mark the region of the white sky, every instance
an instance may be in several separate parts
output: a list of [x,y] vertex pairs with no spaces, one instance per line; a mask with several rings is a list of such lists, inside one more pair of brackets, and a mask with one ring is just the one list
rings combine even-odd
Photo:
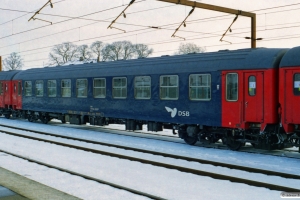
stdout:
[[[161,2],[154,0],[137,0],[126,12],[127,18],[120,17],[113,26],[125,30],[126,34],[116,29],[106,29],[111,21],[117,17],[131,0],[52,0],[55,8],[45,7],[36,18],[50,21],[54,24],[37,20],[27,21],[34,13],[28,13],[4,10],[9,9],[31,12],[40,9],[48,0],[2,0],[0,7],[0,54],[4,59],[12,52],[20,52],[25,64],[24,69],[46,65],[48,61],[48,55],[53,45],[69,41],[78,45],[91,43],[98,40],[108,43],[127,39],[133,43],[145,43],[155,50],[152,56],[173,55],[181,42],[191,42],[206,48],[208,52],[226,49],[250,48],[250,41],[243,38],[247,36],[250,37],[250,18],[240,16],[232,27],[232,32],[227,34],[224,39],[232,44],[218,41],[232,22],[235,16],[196,8],[194,12],[187,20],[187,27],[181,27],[177,35],[186,39],[170,37],[190,11],[190,7]],[[298,14],[300,7],[300,0],[253,0],[249,1],[243,0],[204,0],[200,2],[256,13],[257,17],[257,38],[264,38],[257,42],[257,47],[281,47],[288,48],[299,45],[300,21]],[[83,17],[90,20],[77,19],[61,22],[70,18],[64,17],[41,15],[46,14],[77,17],[92,13],[96,14]],[[148,28],[150,26],[157,26],[162,28],[160,30]]]

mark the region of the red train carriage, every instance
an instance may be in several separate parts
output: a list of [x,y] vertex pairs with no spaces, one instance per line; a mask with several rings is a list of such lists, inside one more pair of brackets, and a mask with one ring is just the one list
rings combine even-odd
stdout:
[[13,110],[21,110],[22,108],[22,81],[20,80],[13,80],[11,81],[12,87],[12,94],[11,105]]
[[300,132],[300,47],[296,47],[289,50],[285,55],[282,60],[280,64],[280,75],[279,79],[280,81],[279,94],[279,98],[281,107],[280,109],[282,126],[288,135],[288,140],[295,146],[300,146],[299,142]]
[[[0,72],[0,112],[7,118],[9,118],[12,112],[12,109],[19,109],[22,107],[20,107],[22,102],[14,101],[15,97],[13,94],[14,94],[14,89],[12,79],[19,71],[15,70],[16,71],[8,71]],[[21,96],[21,91],[20,93],[20,98]],[[15,102],[17,103],[12,103]]]
[[277,97],[278,95],[276,84],[277,86],[278,68],[275,66],[269,66],[269,68],[252,70],[237,70],[223,71],[222,76],[222,85],[224,85],[222,95],[224,97],[222,101],[222,126],[225,127],[241,129],[248,129],[252,127],[259,128],[262,132],[268,124],[278,124],[278,115],[277,111],[278,101]]
[[[269,149],[275,149],[284,147],[282,143],[278,143],[278,138],[281,137],[277,135],[279,122],[278,109],[279,102],[278,97],[278,72],[279,64],[286,51],[285,49],[277,50],[277,54],[270,57],[259,55],[250,58],[245,62],[255,64],[246,69],[226,70],[222,71],[222,127],[228,127],[226,142],[230,148],[234,150],[239,148],[247,142],[258,148]],[[262,67],[255,66],[259,63],[265,63]],[[265,62],[268,58],[269,62]]]

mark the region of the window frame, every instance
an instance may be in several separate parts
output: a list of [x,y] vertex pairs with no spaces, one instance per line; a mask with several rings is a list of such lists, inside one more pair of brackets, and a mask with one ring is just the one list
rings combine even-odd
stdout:
[[3,81],[0,81],[0,95],[3,95]]
[[[189,99],[192,101],[211,101],[211,74],[190,74],[189,77]],[[209,98],[197,99],[196,98],[194,99],[191,98],[191,89],[193,88],[209,88],[209,95],[208,93]],[[209,81],[208,85],[204,86],[200,85],[194,86],[191,85],[191,77],[194,76],[207,76],[210,78],[208,79]]]
[[[106,78],[94,78],[93,81],[93,97],[98,99],[99,98],[106,98]],[[96,97],[95,94],[95,89],[104,89],[104,96]],[[104,87],[95,87],[95,80],[104,80]]]
[[[43,97],[44,95],[44,80],[36,80],[35,83],[35,96],[38,97]],[[38,82],[39,82],[43,83],[41,85],[43,86],[39,88],[37,87]],[[38,94],[38,90],[40,89],[42,92],[42,94]]]
[[[113,99],[127,99],[128,93],[127,95],[128,91],[128,86],[127,77],[113,77],[112,82],[112,95]],[[114,84],[116,83],[113,81],[117,79],[125,79],[125,86],[115,86]],[[123,91],[122,89],[125,88],[125,95],[126,93],[125,97],[121,96],[120,98],[120,96],[116,97],[115,94],[115,89],[121,89],[121,93],[122,95]]]
[[[226,76],[226,84],[225,82],[226,87],[226,91],[225,93],[226,97],[226,101],[231,102],[237,102],[239,98],[238,99],[239,95],[239,91],[238,93],[239,87],[239,78],[238,73],[234,72],[229,72],[231,73],[227,73]],[[232,75],[232,74],[236,75],[237,78],[235,79],[237,80],[236,83],[236,99],[232,100],[233,99],[228,99],[228,75]]]
[[[72,97],[72,80],[70,79],[62,79],[61,82],[61,97],[65,98],[69,98]],[[66,90],[64,89],[68,89],[71,91],[69,93],[71,94],[68,96],[64,95],[64,93],[62,93]],[[63,85],[66,85],[62,83],[66,81],[69,81],[70,85],[69,87],[63,87]]]
[[[142,100],[146,100],[151,99],[152,94],[150,93],[152,92],[151,89],[151,85],[152,87],[151,80],[152,82],[151,76],[136,76],[134,79],[134,95],[135,99]],[[138,92],[137,94],[138,88],[143,88],[142,91],[144,91],[144,88],[148,88],[149,90],[149,96],[145,97],[144,96],[142,97],[137,96]],[[135,81],[139,78],[143,79],[144,78],[148,78],[150,79],[149,84],[149,86],[144,86],[144,81],[142,82],[143,84],[142,86],[137,86],[136,84],[137,82]]]
[[[47,91],[48,97],[57,97],[57,80],[53,79],[51,80],[47,80]],[[52,88],[50,89],[55,88],[55,95],[50,95],[50,90],[48,89]],[[55,87],[50,87],[49,84],[50,81],[54,81],[55,83]]]
[[[32,81],[24,81],[24,96],[29,96],[27,97],[32,96]],[[30,89],[27,85],[27,83],[30,83]],[[30,95],[28,95],[27,91],[30,90]]]
[[[88,80],[84,78],[80,79],[76,79],[76,98],[87,98],[88,96]],[[79,89],[78,84],[79,81],[85,81],[86,83],[85,87],[80,87]],[[84,88],[84,90],[85,96],[79,96],[79,90],[80,88]]]
[[18,87],[17,95],[20,96],[22,95],[22,85],[21,81],[18,81],[18,85],[17,83]]
[[[257,89],[256,85],[257,81],[256,80],[256,76],[252,75],[251,74],[248,78],[248,95],[252,97],[256,96],[256,89]],[[250,78],[254,78],[254,81],[250,81]],[[254,89],[253,91],[250,89]]]
[[[293,92],[294,96],[300,96],[300,87],[295,87],[300,85],[300,73],[294,73],[293,78]],[[296,81],[296,77],[297,75],[297,79]]]
[[[179,76],[177,75],[162,75],[160,76],[159,85],[159,95],[161,100],[178,100],[179,98]],[[162,97],[162,89],[164,88],[176,88],[176,98],[166,98]],[[177,80],[176,81],[177,85],[175,86],[164,86],[162,85],[162,81],[164,77],[169,77],[171,81],[171,77],[176,77]]]

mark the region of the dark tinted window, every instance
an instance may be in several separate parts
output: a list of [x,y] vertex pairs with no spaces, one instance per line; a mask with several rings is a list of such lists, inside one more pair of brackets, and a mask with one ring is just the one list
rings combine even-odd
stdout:
[[18,83],[18,95],[20,96],[22,92],[22,88],[20,80]]
[[294,87],[293,85],[294,89],[294,95],[300,96],[300,74],[295,74],[294,77]]
[[256,94],[256,77],[254,76],[249,76],[248,83],[248,92],[250,96],[255,96]]
[[237,101],[238,99],[238,74],[234,73],[230,73],[226,75],[226,100],[229,101]]

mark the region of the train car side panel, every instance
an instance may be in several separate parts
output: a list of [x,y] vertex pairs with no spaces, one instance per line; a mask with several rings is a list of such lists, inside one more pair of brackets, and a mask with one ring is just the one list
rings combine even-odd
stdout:
[[253,127],[260,127],[262,131],[267,124],[273,124],[278,123],[277,105],[278,105],[277,95],[278,93],[276,89],[277,85],[276,78],[278,69],[269,69],[265,70],[261,69],[262,70],[245,70],[227,71],[223,71],[223,76],[222,84],[224,85],[222,93],[222,124],[224,127],[235,128],[240,128],[247,129]]
[[287,133],[291,133],[295,131],[295,130],[299,130],[300,120],[300,103],[299,105],[300,99],[300,65],[299,67],[295,67],[283,68],[280,69],[280,99],[282,110],[282,123],[284,128]]
[[20,80],[13,80],[12,83],[13,90],[12,93],[12,108],[16,110],[18,110],[22,109],[22,81]]

